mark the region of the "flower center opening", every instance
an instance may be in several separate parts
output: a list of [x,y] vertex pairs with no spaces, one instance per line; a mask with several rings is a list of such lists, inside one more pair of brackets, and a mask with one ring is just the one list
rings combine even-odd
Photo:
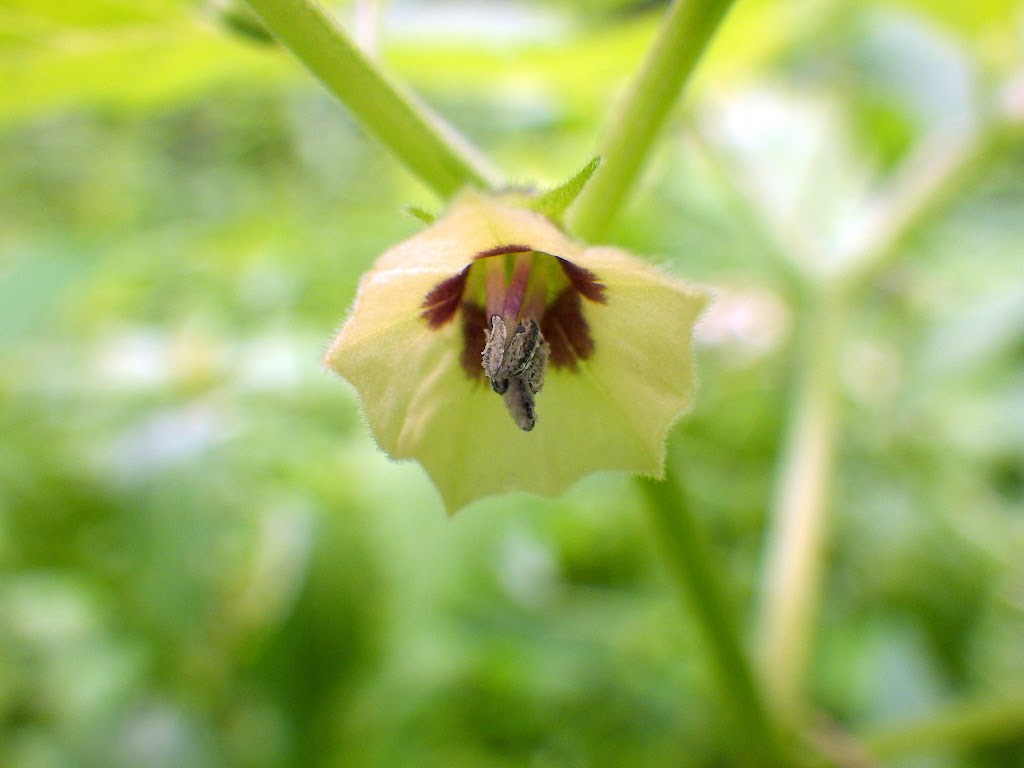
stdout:
[[520,429],[530,432],[536,424],[535,395],[542,389],[549,353],[549,346],[543,336],[538,319],[543,313],[548,288],[542,276],[531,277],[534,255],[528,252],[515,255],[510,275],[502,257],[489,258],[486,264],[486,304],[489,320],[485,333],[485,342],[481,357],[483,370],[494,392],[501,395],[509,414]]
[[462,367],[471,378],[486,377],[493,391],[501,396],[514,423],[525,432],[536,426],[535,396],[541,391],[548,367],[573,371],[594,352],[594,344],[583,311],[583,301],[605,303],[604,287],[593,273],[562,258],[534,251],[527,245],[505,245],[477,254],[473,263],[458,274],[439,283],[424,299],[422,316],[435,331],[459,315],[462,328]]

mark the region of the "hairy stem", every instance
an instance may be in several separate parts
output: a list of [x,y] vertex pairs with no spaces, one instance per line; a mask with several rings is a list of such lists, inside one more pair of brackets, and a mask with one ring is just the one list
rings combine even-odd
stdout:
[[350,111],[366,130],[375,136],[411,171],[444,198],[448,198],[466,184],[488,188],[496,183],[495,175],[465,141],[410,94],[406,93],[354,45],[330,16],[313,0],[246,0],[265,24]]
[[667,13],[654,44],[619,109],[611,120],[600,149],[603,162],[570,211],[569,224],[574,233],[584,239],[595,240],[604,234],[634,183],[652,146],[687,80],[734,0],[675,0]]
[[832,471],[836,415],[836,358],[842,322],[842,300],[837,296],[813,297],[803,319],[803,353],[777,480],[772,519],[774,528],[770,533],[759,630],[760,665],[765,684],[782,716],[793,723],[800,719],[814,623],[822,574],[822,560],[826,531],[826,508]]
[[680,594],[694,614],[704,639],[707,651],[735,720],[737,736],[745,741],[746,751],[755,758],[755,764],[770,766],[790,765],[783,758],[780,740],[750,664],[742,648],[740,630],[718,578],[713,556],[694,515],[676,482],[671,477],[664,481],[643,478],[639,482],[646,498],[650,518],[670,574]]

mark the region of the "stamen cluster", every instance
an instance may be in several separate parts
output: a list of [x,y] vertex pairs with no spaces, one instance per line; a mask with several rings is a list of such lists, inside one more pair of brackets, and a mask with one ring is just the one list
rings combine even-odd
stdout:
[[560,257],[539,252],[526,245],[503,245],[477,254],[469,268],[435,286],[424,299],[421,316],[436,330],[457,316],[461,319],[463,342],[462,364],[469,378],[478,378],[482,369],[494,392],[501,395],[511,418],[522,431],[531,431],[536,425],[535,397],[543,386],[547,365],[573,370],[594,352],[594,343],[582,307],[581,297],[596,303],[605,303],[604,287],[593,273]]
[[542,389],[550,347],[542,336],[538,322],[532,318],[519,322],[511,336],[501,315],[492,315],[482,356],[483,368],[494,392],[502,396],[507,409],[519,428],[526,432],[532,430],[536,424],[534,396]]

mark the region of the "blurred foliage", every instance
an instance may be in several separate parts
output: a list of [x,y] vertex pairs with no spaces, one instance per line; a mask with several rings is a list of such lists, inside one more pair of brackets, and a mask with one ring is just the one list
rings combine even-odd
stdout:
[[[168,0],[0,0],[0,742],[2,766],[703,766],[728,764],[728,740],[691,624],[669,592],[626,477],[595,476],[561,499],[500,498],[481,502],[451,521],[417,467],[387,462],[369,443],[350,390],[318,369],[318,357],[375,255],[419,226],[401,206],[437,207],[283,52],[222,21],[223,6]],[[843,422],[814,692],[823,712],[852,729],[927,711],[966,692],[1024,691],[1024,288],[1019,272],[1024,229],[1024,144],[1011,135],[941,213],[916,230],[855,312],[842,352]],[[768,503],[789,395],[794,318],[802,311],[716,156],[736,158],[822,240],[836,235],[847,215],[929,130],[970,120],[1021,62],[1021,4],[1007,0],[877,2],[745,0],[736,8],[614,239],[718,290],[720,299],[701,330],[702,393],[695,413],[676,429],[672,452],[745,612],[756,602]],[[587,161],[604,108],[647,45],[657,20],[648,3],[464,4],[456,12],[395,0],[384,28],[385,58],[519,179],[557,182]],[[1024,737],[909,762],[921,766],[1024,766]],[[440,30],[429,14],[462,21]]]

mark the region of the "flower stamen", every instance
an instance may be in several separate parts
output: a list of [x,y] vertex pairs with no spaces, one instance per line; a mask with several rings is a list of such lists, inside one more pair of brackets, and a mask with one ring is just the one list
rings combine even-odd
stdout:
[[488,317],[503,313],[507,289],[507,273],[505,259],[500,256],[486,258],[485,263],[486,309]]
[[533,253],[524,253],[516,256],[512,270],[512,274],[506,291],[502,315],[509,321],[519,317],[529,281],[531,267],[533,263]]
[[493,315],[486,336],[485,346],[482,355],[482,364],[493,391],[501,395],[508,411],[519,428],[526,432],[532,430],[536,424],[534,396],[542,389],[548,357],[548,346],[541,333],[539,324],[532,318],[519,322],[510,339],[504,319],[499,315]]
[[588,359],[595,349],[581,301],[605,304],[604,286],[593,272],[565,259],[534,250],[529,246],[516,244],[496,247],[474,255],[473,264],[435,286],[422,303],[422,316],[434,330],[439,328],[460,312],[462,344],[461,366],[471,378],[479,376],[481,365],[493,391],[503,397],[506,408],[519,428],[527,432],[536,426],[535,397],[542,387],[548,363],[558,369],[577,370],[579,361]]

